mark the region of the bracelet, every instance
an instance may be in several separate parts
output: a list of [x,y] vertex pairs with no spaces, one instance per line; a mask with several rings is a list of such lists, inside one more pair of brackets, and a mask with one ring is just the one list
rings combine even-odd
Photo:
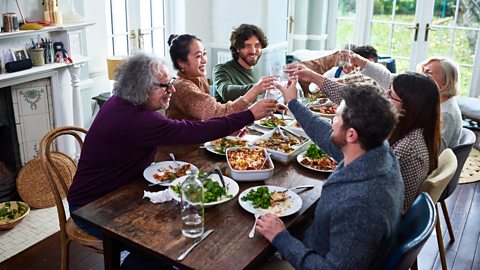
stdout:
[[248,106],[252,105],[252,102],[248,101],[244,96],[240,96],[240,98],[246,105],[247,103],[247,107]]

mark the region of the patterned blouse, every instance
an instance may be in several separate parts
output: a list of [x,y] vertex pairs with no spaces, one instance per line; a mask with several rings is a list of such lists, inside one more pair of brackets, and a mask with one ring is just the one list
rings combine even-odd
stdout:
[[409,208],[419,193],[420,187],[427,177],[429,169],[429,155],[428,150],[423,133],[423,129],[414,129],[401,139],[392,145],[391,144],[391,149],[399,161],[401,174],[405,185],[405,195],[403,211],[404,214]]

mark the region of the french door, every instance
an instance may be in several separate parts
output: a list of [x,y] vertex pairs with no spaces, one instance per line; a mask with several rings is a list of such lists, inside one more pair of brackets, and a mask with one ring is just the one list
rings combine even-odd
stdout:
[[165,11],[169,8],[166,0],[105,0],[107,9],[107,29],[109,34],[107,37],[108,51],[110,55],[126,55],[141,51],[158,54],[165,57],[166,37],[166,20]]
[[348,41],[357,44],[370,44],[376,48],[381,55],[390,55],[396,59],[397,72],[403,72],[409,70],[415,70],[417,64],[430,56],[446,56],[458,63],[460,68],[460,88],[462,95],[479,95],[480,78],[480,60],[475,57],[480,51],[479,39],[480,25],[480,7],[470,0],[423,0],[419,1],[405,0],[384,1],[380,0],[362,0],[358,1],[338,0],[338,11],[336,29],[336,48],[342,48]]

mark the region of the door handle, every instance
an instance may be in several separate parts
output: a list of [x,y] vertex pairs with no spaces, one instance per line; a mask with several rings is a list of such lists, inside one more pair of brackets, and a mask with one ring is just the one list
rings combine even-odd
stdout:
[[415,29],[414,40],[415,41],[417,41],[418,37],[419,25],[419,23],[416,23],[415,26],[409,26],[405,28],[410,29]]
[[432,27],[431,28],[429,23],[428,22],[426,25],[426,28],[424,40],[427,41],[428,41],[428,36],[429,30],[433,31],[437,31],[437,28]]
[[292,33],[293,29],[293,25],[294,21],[293,16],[289,16],[288,20],[289,24],[289,33]]

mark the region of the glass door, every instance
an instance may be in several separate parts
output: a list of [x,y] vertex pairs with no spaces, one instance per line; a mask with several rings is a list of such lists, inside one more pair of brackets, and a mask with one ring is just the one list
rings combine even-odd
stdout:
[[165,36],[165,15],[166,5],[165,0],[105,0],[107,8],[108,45],[109,55],[127,55],[139,51],[143,51],[160,55],[165,56],[165,47],[166,43]]
[[[480,72],[474,72],[480,68],[475,66],[475,56],[480,49],[478,44],[480,27],[480,7],[476,1],[466,0],[396,0],[392,1],[374,0],[353,1],[349,0],[339,0],[338,5],[336,49],[343,48],[347,41],[352,39],[354,44],[370,44],[376,48],[380,55],[388,55],[396,59],[397,74],[409,70],[415,70],[417,64],[430,56],[443,56],[448,57],[455,61],[460,67],[460,89],[462,95],[466,95],[470,92],[475,93],[475,86],[479,80]],[[369,20],[369,12],[372,16]]]

